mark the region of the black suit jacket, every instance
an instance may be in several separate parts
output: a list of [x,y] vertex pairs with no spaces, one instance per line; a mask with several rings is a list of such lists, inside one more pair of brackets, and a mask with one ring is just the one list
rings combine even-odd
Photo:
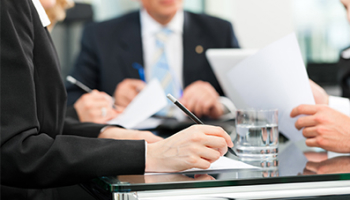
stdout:
[[[78,80],[82,82],[91,88],[100,90],[112,95],[118,83],[127,78],[132,78],[139,79],[138,71],[131,66],[135,62],[144,65],[141,36],[140,17],[140,12],[138,11],[108,21],[94,24],[87,26],[83,33],[81,45],[81,51],[78,57],[74,68],[71,74]],[[198,80],[210,82],[220,95],[224,95],[222,90],[205,56],[205,51],[210,48],[238,48],[239,46],[233,31],[232,25],[228,22],[217,18],[199,14],[191,13],[184,11],[183,56],[183,74],[185,87]],[[79,88],[74,85],[67,83],[68,101],[68,105],[72,105],[84,92]],[[196,53],[195,49],[197,45],[201,45],[204,50],[201,54]]]
[[65,118],[66,96],[64,85],[61,80],[58,59],[49,34],[42,24],[31,0],[1,0],[1,42],[1,72],[0,76],[1,94],[1,124],[0,128],[1,166],[1,199],[55,199],[55,187],[76,184],[102,175],[131,174],[139,174],[144,172],[145,158],[145,150],[144,141],[122,141],[106,139],[95,139],[81,136],[97,137],[102,126],[93,124],[82,124],[72,119]]
[[[346,59],[341,56],[338,63],[338,70],[339,68],[338,76],[339,78],[342,91],[342,96],[345,97],[350,98],[350,59]],[[349,46],[346,50],[349,50],[350,48]]]

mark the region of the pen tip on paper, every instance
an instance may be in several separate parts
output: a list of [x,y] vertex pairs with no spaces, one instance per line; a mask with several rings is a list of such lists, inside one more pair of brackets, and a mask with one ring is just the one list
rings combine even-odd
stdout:
[[174,103],[178,100],[170,94],[167,94],[167,98],[173,102]]

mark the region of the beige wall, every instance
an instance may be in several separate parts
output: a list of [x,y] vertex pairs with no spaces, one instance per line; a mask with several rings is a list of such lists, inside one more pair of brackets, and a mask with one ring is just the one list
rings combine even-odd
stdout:
[[282,37],[294,31],[293,12],[293,0],[206,0],[205,8],[207,13],[213,15],[225,18],[234,24],[235,31],[242,47],[245,48],[261,48]]

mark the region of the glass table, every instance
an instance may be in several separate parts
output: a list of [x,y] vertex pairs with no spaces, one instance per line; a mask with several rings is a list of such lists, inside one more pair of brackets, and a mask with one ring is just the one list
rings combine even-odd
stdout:
[[[97,199],[131,200],[142,199],[254,199],[271,199],[311,197],[331,196],[331,199],[350,199],[350,155],[343,155],[331,158],[326,152],[318,148],[307,148],[303,141],[297,143],[287,142],[280,143],[278,160],[256,161],[247,163],[260,167],[256,169],[216,170],[201,172],[194,172],[161,174],[129,175],[100,177],[82,186],[86,189]],[[228,153],[226,156],[233,159],[238,159]]]

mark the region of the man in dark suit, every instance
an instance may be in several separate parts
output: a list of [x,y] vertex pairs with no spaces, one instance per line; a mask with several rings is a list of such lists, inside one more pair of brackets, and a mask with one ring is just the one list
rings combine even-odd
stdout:
[[[295,122],[295,127],[299,130],[303,129],[302,133],[306,139],[306,145],[313,147],[320,147],[326,150],[342,153],[350,153],[350,103],[348,99],[344,98],[337,99],[337,97],[331,97],[319,86],[310,80],[311,88],[315,99],[316,105],[300,105],[292,110],[291,117],[295,117],[301,115],[305,115],[307,116],[302,116]],[[347,16],[350,23],[350,0],[340,0],[347,10]],[[348,55],[341,55],[346,57]]]
[[[133,174],[143,174],[145,170],[154,171],[177,171],[193,167],[208,168],[211,163],[226,152],[227,146],[233,146],[229,136],[220,128],[209,126],[194,126],[170,138],[146,145],[145,140],[120,140],[106,139],[111,136],[115,138],[126,139],[135,134],[131,131],[115,127],[106,127],[96,124],[80,123],[71,118],[65,118],[66,98],[65,88],[61,80],[58,58],[50,36],[45,27],[49,24],[45,13],[38,0],[0,0],[0,7],[1,11],[0,50],[1,71],[0,75],[1,117],[0,125],[1,179],[1,199],[6,200],[42,199],[44,200],[57,199],[57,187],[77,184],[104,175]],[[194,146],[200,149],[196,152],[184,148]],[[196,142],[189,138],[203,138]],[[173,154],[171,149],[176,149],[177,154]],[[100,136],[104,139],[95,139]],[[221,139],[225,140],[224,145]]]
[[350,98],[350,47],[342,51],[338,65],[339,71],[340,83],[342,90],[342,96],[345,97]]
[[[132,67],[137,63],[145,68],[146,80],[150,80],[149,72],[152,68],[152,58],[156,43],[155,35],[157,31],[165,27],[173,31],[165,50],[169,64],[183,92],[183,97],[179,100],[190,110],[199,116],[205,115],[216,118],[223,114],[223,107],[218,98],[224,94],[205,56],[205,51],[210,48],[239,48],[238,43],[233,31],[232,25],[228,22],[214,17],[182,11],[182,0],[171,1],[171,3],[166,4],[158,0],[142,0],[143,9],[112,20],[88,26],[83,33],[81,51],[71,75],[91,88],[103,91],[115,98],[118,105],[123,107],[127,106],[145,84],[140,78],[138,70]],[[74,105],[81,119],[89,115],[87,110],[95,110],[90,112],[92,121],[103,122],[114,116],[113,114],[103,117],[99,111],[102,107],[104,98],[100,98],[101,103],[95,103],[85,96],[92,96],[73,85],[68,84],[67,88],[68,94],[68,105]],[[113,113],[110,108],[108,113]],[[85,98],[80,98],[83,94]],[[96,100],[99,95],[95,95]]]

